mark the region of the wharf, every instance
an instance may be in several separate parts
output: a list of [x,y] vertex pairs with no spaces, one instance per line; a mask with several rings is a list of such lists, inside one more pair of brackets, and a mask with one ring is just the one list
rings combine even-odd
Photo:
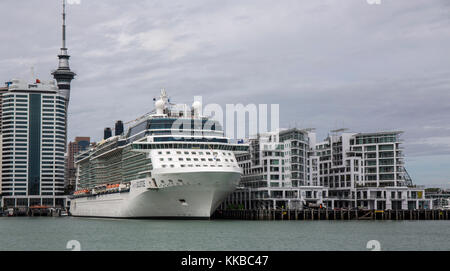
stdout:
[[450,220],[450,210],[440,210],[436,209],[430,210],[387,210],[383,211],[379,210],[334,210],[320,209],[298,210],[285,210],[281,209],[273,210],[262,209],[260,210],[217,210],[210,219],[224,219],[247,220],[323,220]]
[[61,208],[57,208],[46,206],[32,206],[30,207],[18,207],[14,208],[6,209],[1,212],[3,216],[62,216],[62,214],[66,212],[65,209]]

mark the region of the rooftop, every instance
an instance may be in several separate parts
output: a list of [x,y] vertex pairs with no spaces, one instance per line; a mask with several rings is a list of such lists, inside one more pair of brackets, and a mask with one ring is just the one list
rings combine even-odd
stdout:
[[25,81],[16,79],[6,83],[10,86],[7,89],[10,91],[52,91],[56,92],[58,89],[54,81],[45,82],[41,82],[38,78],[34,83],[29,83]]

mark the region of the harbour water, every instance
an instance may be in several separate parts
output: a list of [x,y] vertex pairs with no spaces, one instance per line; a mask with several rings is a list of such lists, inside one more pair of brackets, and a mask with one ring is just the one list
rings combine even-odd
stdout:
[[0,242],[0,250],[25,251],[64,251],[70,239],[78,241],[82,250],[90,251],[125,250],[143,250],[147,251],[164,250],[214,251],[257,250],[334,250],[367,250],[366,245],[369,240],[377,240],[381,246],[381,250],[450,250],[450,221],[250,221],[228,220],[140,220],[100,219],[65,217],[0,217],[0,228],[2,232]]

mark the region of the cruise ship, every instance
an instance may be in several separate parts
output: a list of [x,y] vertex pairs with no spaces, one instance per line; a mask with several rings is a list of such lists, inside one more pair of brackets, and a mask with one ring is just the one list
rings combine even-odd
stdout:
[[105,139],[76,157],[77,177],[77,189],[71,197],[70,212],[71,216],[121,218],[209,218],[215,210],[236,188],[239,183],[242,172],[236,160],[235,154],[248,151],[248,145],[236,143],[225,137],[221,124],[201,114],[201,102],[194,102],[192,108],[171,104],[166,92],[162,90],[159,99],[155,99],[155,109],[130,124],[126,133]]

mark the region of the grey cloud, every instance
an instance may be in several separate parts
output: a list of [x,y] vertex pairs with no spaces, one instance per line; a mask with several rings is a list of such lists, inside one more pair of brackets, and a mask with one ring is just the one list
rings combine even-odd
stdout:
[[[202,95],[205,103],[233,104],[242,103],[279,103],[281,107],[281,126],[317,127],[319,137],[325,137],[329,129],[345,126],[356,132],[374,131],[386,129],[403,130],[407,155],[413,157],[449,154],[449,145],[432,144],[437,138],[449,138],[450,64],[450,4],[443,0],[383,1],[381,5],[368,5],[365,0],[277,1],[262,0],[254,1],[183,1],[179,0],[163,1],[81,0],[81,5],[68,6],[68,43],[72,69],[79,74],[73,84],[69,122],[69,138],[85,135],[100,139],[104,126],[112,126],[115,120],[131,120],[153,109],[152,98],[157,95],[160,88],[165,87],[175,101],[190,103],[195,95]],[[0,7],[5,11],[0,22],[2,37],[0,44],[0,79],[5,81],[18,76],[30,80],[30,66],[34,66],[40,78],[50,80],[50,71],[56,67],[60,41],[60,1],[29,1],[2,0]],[[448,176],[448,169],[441,169],[441,176]],[[432,130],[424,127],[441,127]]]

